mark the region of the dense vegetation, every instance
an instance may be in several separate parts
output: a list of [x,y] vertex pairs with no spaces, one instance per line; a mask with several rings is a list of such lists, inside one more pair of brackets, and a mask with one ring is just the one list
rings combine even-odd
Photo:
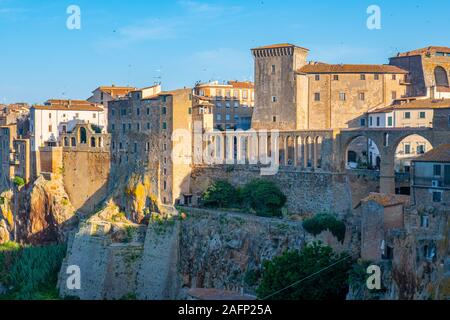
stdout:
[[326,230],[329,230],[333,235],[337,237],[338,240],[342,242],[345,237],[346,227],[344,223],[336,218],[335,214],[325,213],[320,213],[309,219],[307,219],[303,222],[303,226],[306,231],[316,236],[317,235]]
[[334,253],[330,247],[316,243],[305,247],[302,251],[287,251],[283,255],[276,257],[271,261],[265,261],[263,265],[262,278],[261,282],[257,290],[257,295],[259,299],[277,300],[344,300],[348,291],[348,277],[352,264],[352,260],[344,253],[340,255]]
[[66,251],[65,245],[53,245],[41,247],[22,247],[14,243],[7,243],[0,246],[0,284],[9,289],[7,294],[0,297],[0,299],[17,300],[39,300],[58,299],[58,295],[56,287],[58,274]]
[[214,208],[252,210],[259,216],[281,216],[283,208],[287,201],[286,197],[273,182],[261,179],[256,179],[247,184],[242,188],[236,188],[226,181],[217,181],[208,187],[204,193],[202,198],[204,207]]

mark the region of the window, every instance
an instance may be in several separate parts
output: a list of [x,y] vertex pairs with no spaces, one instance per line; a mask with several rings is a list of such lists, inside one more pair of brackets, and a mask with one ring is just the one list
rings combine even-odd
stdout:
[[410,119],[411,117],[411,113],[409,112],[405,112],[404,115],[404,119]]
[[148,121],[147,123],[147,130],[150,130],[151,129],[151,125]]
[[245,90],[243,92],[243,99],[248,99],[248,92],[249,91]]
[[166,130],[167,128],[167,123],[165,122],[163,122],[162,126],[163,130]]
[[404,153],[408,155],[411,154],[411,145],[409,144],[405,144],[404,147]]
[[165,142],[163,145],[163,150],[166,151],[167,151],[167,145]]
[[397,92],[396,91],[392,91],[391,95],[393,100],[397,99]]
[[315,75],[315,81],[320,81],[320,75]]
[[360,121],[360,125],[361,127],[365,127],[366,125],[366,119],[365,118],[361,118]]
[[231,91],[230,90],[226,90],[226,96],[227,98],[231,98]]
[[393,74],[392,76],[392,80],[396,80],[397,78],[396,74]]
[[136,111],[137,116],[141,115],[140,114],[140,108],[137,108]]
[[450,128],[450,114],[448,117],[448,125]]
[[128,130],[131,131],[132,129],[132,125],[130,122],[128,125]]
[[[111,109],[111,112],[112,116],[115,116],[115,109]],[[66,116],[64,115],[63,115],[64,117]]]
[[380,117],[377,117],[376,120],[377,124],[375,124],[379,127],[381,125],[381,121]]
[[188,114],[191,115],[192,113],[192,108],[190,108],[192,107],[188,108]]
[[333,80],[335,81],[339,81],[339,75],[333,75]]
[[439,177],[441,176],[441,165],[437,164],[438,165],[434,165],[433,168],[433,172],[434,176]]
[[360,92],[359,95],[359,99],[360,101],[364,101],[365,99],[365,93],[364,92]]
[[365,74],[361,74],[360,76],[360,80],[366,80],[366,75]]
[[137,153],[138,146],[137,143],[134,143],[134,153]]
[[121,109],[121,111],[120,115],[122,116],[126,116],[127,112],[126,109]]
[[150,108],[147,108],[146,111],[147,115],[150,115]]
[[276,71],[276,66],[274,65],[271,66],[271,71],[272,75],[275,75]]
[[234,90],[233,94],[234,96],[234,98],[238,99],[239,97],[239,91],[238,90]]
[[372,126],[373,124],[373,119],[372,115],[369,119],[369,125]]
[[346,94],[344,92],[340,92],[342,93],[339,93],[339,98],[341,101],[345,101],[346,99]]
[[417,154],[424,154],[425,152],[425,145],[421,144],[423,145],[418,145],[417,148]]
[[222,108],[222,104],[219,102],[217,102],[216,106],[220,108],[221,106]]
[[122,124],[122,130],[124,134],[126,131],[126,124]]
[[231,106],[232,105],[228,102],[226,102],[226,108],[230,108]]
[[235,115],[234,118],[235,121],[239,121],[239,116],[237,115]]
[[275,116],[273,116],[273,122],[277,122],[277,117]]
[[226,117],[226,121],[230,121],[231,118],[229,114],[227,114]]
[[442,193],[440,192],[433,192],[433,202],[438,203],[442,202]]
[[146,144],[146,149],[144,150],[149,151],[150,149],[150,144],[148,141]]
[[374,80],[379,80],[379,74],[375,74],[374,76]]
[[272,101],[273,103],[277,102],[277,96],[272,96]]
[[426,112],[419,112],[419,118],[421,119],[425,119],[426,117]]
[[52,115],[53,114],[49,113],[49,119],[52,119]]
[[315,101],[320,101],[320,93],[315,93],[314,98]]
[[393,126],[393,118],[394,117],[390,116],[388,118],[388,126]]
[[221,121],[222,119],[221,114],[217,114],[216,119],[218,120],[216,121]]
[[427,215],[422,215],[420,218],[420,226],[424,228],[428,228],[429,226],[429,216]]
[[141,127],[139,123],[137,123],[136,126],[137,131],[140,132]]
[[165,191],[167,188],[167,183],[165,180],[163,184],[164,186],[163,185]]
[[234,107],[237,108],[239,107],[239,102],[235,101],[237,102],[234,102]]
[[49,125],[48,130],[50,132],[54,131],[52,129],[52,125]]
[[111,127],[111,131],[114,132],[115,130],[115,124],[112,124]]
[[167,111],[167,109],[168,108],[164,107],[162,109],[162,114],[165,115],[166,115]]

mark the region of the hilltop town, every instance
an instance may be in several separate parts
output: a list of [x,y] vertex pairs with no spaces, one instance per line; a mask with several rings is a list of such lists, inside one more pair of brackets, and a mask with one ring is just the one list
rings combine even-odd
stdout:
[[[159,83],[143,88],[102,85],[85,95],[87,100],[51,98],[39,105],[15,104],[0,106],[0,244],[13,242],[36,245],[67,243],[57,286],[60,297],[76,296],[82,299],[118,299],[128,296],[138,299],[201,299],[227,296],[255,298],[263,260],[270,260],[289,249],[299,249],[318,240],[340,253],[349,253],[355,262],[379,265],[383,271],[383,288],[372,292],[359,283],[350,284],[346,299],[450,299],[450,83],[450,48],[433,46],[399,53],[383,65],[355,64],[332,64],[308,61],[309,49],[286,43],[258,47],[251,50],[254,60],[254,82],[234,80],[197,83],[193,86],[169,90]],[[326,214],[343,224],[343,235],[325,227],[314,233],[304,226],[305,221]],[[259,199],[248,201],[254,194],[244,191],[258,188],[258,183],[274,186],[268,194],[276,199],[260,212]],[[67,288],[67,266],[79,265],[85,283],[80,291]],[[217,194],[212,206],[207,205],[214,190]],[[233,199],[228,187],[241,195]]]

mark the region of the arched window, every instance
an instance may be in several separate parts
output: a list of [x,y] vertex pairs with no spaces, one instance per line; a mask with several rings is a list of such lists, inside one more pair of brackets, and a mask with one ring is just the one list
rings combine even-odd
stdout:
[[434,72],[435,74],[435,78],[436,86],[444,86],[448,87],[449,85],[448,77],[447,73],[445,69],[439,66],[437,67],[436,67]]
[[79,131],[79,139],[81,144],[86,144],[87,142],[87,133],[86,128],[82,127],[81,127]]
[[77,138],[73,137],[71,139],[71,146],[74,147],[76,146],[76,139]]
[[95,148],[96,146],[96,141],[95,137],[91,137],[91,147]]
[[69,138],[68,137],[64,137],[64,147],[68,147],[69,145]]

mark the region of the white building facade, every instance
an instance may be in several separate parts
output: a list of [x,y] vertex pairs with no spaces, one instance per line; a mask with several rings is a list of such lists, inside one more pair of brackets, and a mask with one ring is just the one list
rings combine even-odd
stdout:
[[40,147],[49,146],[57,146],[58,144],[60,135],[68,131],[78,123],[82,122],[92,124],[98,127],[101,132],[106,132],[107,124],[107,115],[103,107],[104,106],[92,104],[88,102],[82,102],[72,103],[68,102],[63,104],[48,104],[41,106],[31,106],[30,113],[31,150],[32,151],[38,151]]

